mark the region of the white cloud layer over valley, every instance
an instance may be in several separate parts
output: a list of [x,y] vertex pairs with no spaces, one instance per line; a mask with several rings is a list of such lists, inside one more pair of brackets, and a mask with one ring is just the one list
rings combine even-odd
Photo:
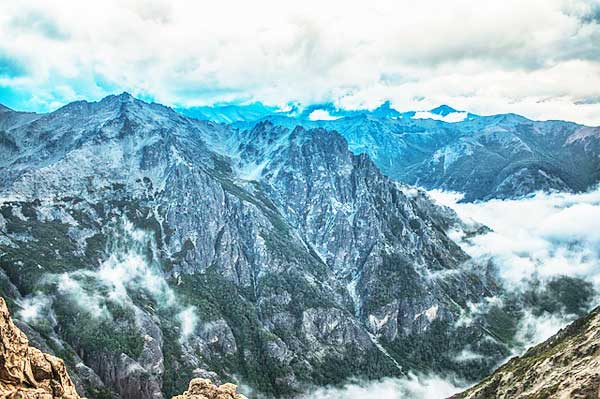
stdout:
[[456,203],[460,196],[456,194],[434,191],[430,193],[437,201],[454,209],[463,220],[480,222],[491,228],[492,232],[472,238],[464,248],[474,258],[493,257],[498,264],[500,273],[504,280],[517,283],[534,275],[544,278],[560,275],[584,277],[600,286],[600,189],[583,194],[556,193],[552,194],[539,193],[528,198],[517,200],[492,200],[480,203]]

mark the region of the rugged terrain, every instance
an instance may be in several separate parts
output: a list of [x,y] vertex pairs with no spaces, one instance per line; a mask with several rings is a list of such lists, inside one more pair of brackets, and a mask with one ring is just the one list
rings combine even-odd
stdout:
[[528,350],[523,356],[512,359],[479,384],[463,393],[453,396],[454,399],[527,398],[599,398],[600,391],[600,308],[596,308],[588,315],[576,321],[543,343]]
[[0,297],[0,397],[8,399],[79,399],[78,395],[62,360],[30,346],[26,336],[13,322],[10,316],[9,311],[4,299]]
[[372,111],[340,111],[331,105],[323,108],[334,114],[338,119],[311,121],[305,113],[295,116],[279,113],[264,115],[257,120],[252,118],[257,114],[244,113],[245,121],[237,120],[233,125],[243,130],[248,129],[259,121],[268,120],[275,124],[292,128],[299,124],[308,128],[320,127],[339,132],[348,142],[350,150],[356,154],[367,153],[383,173],[400,181],[431,189],[442,189],[464,193],[466,202],[494,198],[517,198],[541,190],[563,190],[579,192],[590,188],[600,182],[600,129],[562,121],[533,121],[515,114],[480,116],[458,111],[446,106],[439,107],[428,112],[429,116],[442,117],[452,114],[465,118],[453,123],[429,118],[415,119],[415,112],[400,113],[391,109],[387,103]]
[[[29,346],[29,342],[26,336],[13,322],[5,301],[0,296],[0,395],[7,399],[78,399],[79,397],[66,369],[63,360],[42,352],[34,347]],[[237,387],[229,383],[217,386],[207,379],[196,378],[191,381],[187,390],[183,394],[172,397],[175,399],[202,398],[209,399],[246,399],[243,395],[237,393]]]
[[[451,210],[434,205],[424,192],[399,183],[383,175],[367,154],[353,154],[341,134],[322,129],[288,128],[266,121],[245,130],[188,118],[164,106],[138,101],[126,93],[93,103],[78,101],[45,115],[20,113],[5,108],[0,115],[0,293],[16,308],[15,317],[35,345],[66,360],[80,393],[91,398],[166,398],[183,391],[193,377],[242,383],[267,398],[292,396],[316,385],[341,383],[355,377],[370,379],[416,372],[452,373],[471,382],[485,375],[510,352],[524,299],[514,296],[498,305],[497,296],[508,295],[496,280],[492,265],[476,265],[446,233],[450,229],[465,229],[465,237],[485,230],[484,226],[466,227]],[[579,312],[591,293],[585,283],[575,296],[553,295],[571,285],[563,280],[526,300],[545,301],[542,308],[563,309],[561,298],[568,298]]]

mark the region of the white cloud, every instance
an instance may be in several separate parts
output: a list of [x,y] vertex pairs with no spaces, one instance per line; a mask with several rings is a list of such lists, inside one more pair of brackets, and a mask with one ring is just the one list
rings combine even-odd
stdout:
[[[600,188],[583,194],[557,193],[550,194],[538,193],[531,197],[515,200],[494,200],[478,203],[456,203],[462,195],[434,190],[429,192],[437,202],[452,207],[463,220],[482,223],[491,228],[492,232],[464,240],[462,235],[457,232],[451,235],[469,254],[482,264],[490,258],[496,264],[503,283],[509,289],[525,289],[532,281],[547,282],[558,276],[579,277],[594,284],[600,290]],[[516,339],[522,349],[543,341],[573,319],[573,315],[551,314],[545,313],[535,315],[525,309],[525,315],[521,321]],[[472,313],[485,312],[485,304],[472,305]],[[596,305],[600,300],[597,296],[588,307]],[[463,323],[468,324],[468,315],[465,316]]]
[[[57,283],[58,291],[71,297],[84,309],[88,310],[92,315],[107,316],[105,305],[107,299],[123,305],[131,305],[131,300],[129,294],[131,290],[140,290],[148,293],[159,303],[163,306],[172,306],[176,304],[175,294],[167,282],[158,263],[159,258],[155,241],[151,234],[134,226],[129,220],[123,218],[113,234],[113,239],[110,245],[108,258],[102,262],[97,270],[79,270],[69,273],[64,273],[57,275],[49,275],[45,277],[48,281]],[[102,288],[103,295],[98,295],[98,282]],[[152,256],[148,256],[148,252],[152,252]]]
[[386,378],[380,381],[358,382],[348,384],[341,388],[319,388],[302,399],[358,399],[367,398],[390,399],[436,399],[448,397],[462,390],[446,380],[436,376],[428,376],[430,377],[410,375],[409,377],[399,378]]
[[110,313],[106,307],[105,298],[97,293],[88,291],[78,280],[73,278],[69,273],[63,273],[58,275],[50,275],[46,276],[47,280],[57,284],[57,290],[59,294],[68,296],[70,298],[83,310],[93,317],[102,318],[110,318]]
[[467,349],[463,349],[458,355],[454,357],[454,360],[458,362],[467,362],[475,360],[479,360],[484,358],[484,356]]
[[198,321],[198,317],[194,307],[188,305],[185,309],[178,313],[177,317],[181,324],[181,341],[187,340],[195,331]]
[[[116,234],[118,238],[114,240],[110,255],[101,265],[98,271],[90,272],[79,272],[96,278],[109,288],[109,299],[121,302],[128,298],[128,289],[132,288],[145,290],[165,306],[172,306],[175,302],[175,294],[169,286],[157,262],[158,256],[155,242],[152,236],[148,232],[138,229],[128,220],[122,220],[122,232]],[[154,253],[150,261],[147,253],[150,249]]]
[[462,219],[480,222],[491,228],[493,232],[475,237],[463,244],[463,248],[472,256],[476,258],[493,257],[499,266],[502,277],[507,281],[515,283],[535,275],[544,278],[562,275],[585,277],[600,285],[600,188],[585,194],[556,193],[552,194],[539,193],[531,197],[517,200],[492,200],[480,203],[457,203],[460,194],[431,191],[430,195],[438,202],[452,207]]
[[318,109],[311,112],[308,117],[310,121],[325,120],[332,120],[339,119],[339,117],[337,117],[330,115],[328,111],[319,109]]
[[44,294],[36,293],[35,295],[29,296],[18,301],[17,302],[20,308],[17,313],[17,317],[27,323],[35,323],[40,320],[51,322],[53,325],[55,322],[55,317],[51,309],[52,303],[52,299]]
[[562,209],[542,221],[539,228],[545,237],[550,239],[571,241],[580,241],[594,243],[600,243],[600,204],[595,202],[590,203],[577,203]]
[[533,315],[530,311],[526,311],[523,317],[520,321],[515,339],[519,344],[521,348],[521,351],[517,346],[514,355],[520,355],[522,351],[541,342],[545,341],[566,325],[574,320],[574,317],[567,317],[560,315],[553,315],[545,313],[538,316]]
[[453,112],[448,114],[444,116],[432,113],[428,111],[420,111],[415,113],[412,119],[431,119],[438,120],[450,123],[461,122],[467,118],[467,112]]
[[19,104],[29,107],[46,108],[79,98],[94,99],[111,92],[126,90],[171,105],[203,104],[218,101],[261,101],[281,107],[293,100],[306,104],[332,100],[339,106],[349,108],[372,108],[388,98],[397,109],[426,110],[443,103],[480,114],[515,112],[534,118],[562,118],[600,125],[600,104],[592,100],[600,95],[600,51],[595,44],[600,38],[599,25],[592,12],[593,0],[478,1],[454,0],[445,3],[441,13],[439,1],[430,0],[419,2],[386,0],[381,2],[308,0],[294,3],[274,1],[238,2],[231,0],[209,2],[113,0],[94,2],[26,0],[0,3],[0,62],[7,64],[0,85],[23,98]]
[[[110,226],[111,241],[107,250],[109,255],[96,270],[84,269],[58,274],[48,274],[44,276],[44,283],[55,284],[59,294],[66,296],[82,310],[93,317],[110,319],[112,317],[107,305],[109,301],[126,307],[135,307],[131,294],[142,292],[150,295],[160,307],[175,310],[182,306],[173,289],[169,286],[159,262],[160,257],[154,237],[147,231],[137,228],[124,216],[116,226]],[[21,318],[33,320],[37,317],[41,309],[51,308],[51,304],[46,297],[38,296],[23,300],[21,314]],[[187,339],[195,330],[198,318],[193,307],[189,306],[174,315],[180,323],[182,339]]]

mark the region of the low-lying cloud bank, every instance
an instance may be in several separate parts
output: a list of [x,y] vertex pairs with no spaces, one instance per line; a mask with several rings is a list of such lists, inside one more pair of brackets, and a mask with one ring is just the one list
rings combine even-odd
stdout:
[[56,299],[65,298],[89,318],[111,320],[113,316],[110,308],[116,306],[120,308],[133,310],[137,307],[132,298],[139,294],[155,301],[158,307],[176,312],[175,318],[180,324],[180,343],[184,343],[194,332],[198,324],[198,318],[195,307],[184,304],[177,297],[175,291],[168,283],[159,260],[158,248],[153,235],[146,231],[135,227],[133,223],[124,218],[108,228],[113,236],[106,249],[108,257],[102,261],[98,269],[83,269],[57,274],[48,273],[42,277],[41,282],[45,290],[53,295],[38,292],[21,300],[18,316],[21,320],[35,324],[49,321],[54,324],[53,304]]
[[[582,305],[589,309],[600,303],[599,291],[600,285],[600,187],[587,193],[538,193],[527,198],[512,200],[493,200],[477,203],[459,203],[461,194],[433,190],[429,193],[438,203],[453,208],[465,223],[482,223],[493,230],[488,233],[469,238],[460,230],[452,231],[452,238],[459,242],[465,251],[481,264],[488,262],[493,263],[502,283],[507,289],[526,294],[537,289],[535,297],[554,296],[568,304],[560,310],[552,306],[535,310],[527,308],[531,303],[523,302],[523,314],[516,337],[522,349],[545,340],[575,318]],[[519,348],[515,348],[515,354],[519,353]],[[583,301],[589,297],[591,301]]]
[[466,222],[480,222],[491,228],[493,232],[464,240],[460,232],[455,232],[453,238],[461,241],[463,248],[475,259],[494,258],[501,276],[506,282],[517,284],[535,277],[546,279],[561,275],[586,278],[597,286],[600,284],[600,188],[584,194],[556,193],[551,194],[541,193],[520,200],[494,200],[478,203],[457,203],[461,198],[459,194],[431,190],[430,194],[438,203],[451,207]]
[[357,382],[349,384],[341,388],[322,388],[308,394],[301,399],[359,399],[366,398],[389,399],[435,399],[448,397],[462,390],[449,382],[441,378],[433,376],[429,377],[419,377],[413,375],[403,378],[387,378],[379,381],[363,382]]

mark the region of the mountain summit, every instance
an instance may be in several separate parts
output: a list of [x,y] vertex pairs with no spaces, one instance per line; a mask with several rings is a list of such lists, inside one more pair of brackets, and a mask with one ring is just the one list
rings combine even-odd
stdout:
[[[453,371],[471,379],[482,374],[508,353],[507,343],[489,336],[484,313],[473,316],[481,322],[454,327],[470,304],[496,294],[500,288],[490,277],[466,266],[470,259],[445,232],[463,225],[452,211],[436,206],[425,193],[385,177],[366,154],[353,154],[341,134],[320,128],[284,127],[265,120],[246,131],[189,118],[158,104],[149,104],[124,94],[93,102],[75,102],[29,122],[3,119],[0,189],[0,293],[21,306],[17,314],[35,332],[36,345],[60,351],[74,372],[75,382],[89,398],[107,394],[136,399],[169,397],[183,391],[193,377],[245,383],[258,392],[277,397],[302,393],[311,386],[344,382],[348,379],[406,375],[410,370]],[[474,368],[467,368],[455,358],[467,342],[486,355]]]
[[429,112],[433,114],[442,116],[446,116],[453,113],[460,112],[465,112],[463,111],[458,111],[451,107],[447,105],[441,105],[429,111]]

